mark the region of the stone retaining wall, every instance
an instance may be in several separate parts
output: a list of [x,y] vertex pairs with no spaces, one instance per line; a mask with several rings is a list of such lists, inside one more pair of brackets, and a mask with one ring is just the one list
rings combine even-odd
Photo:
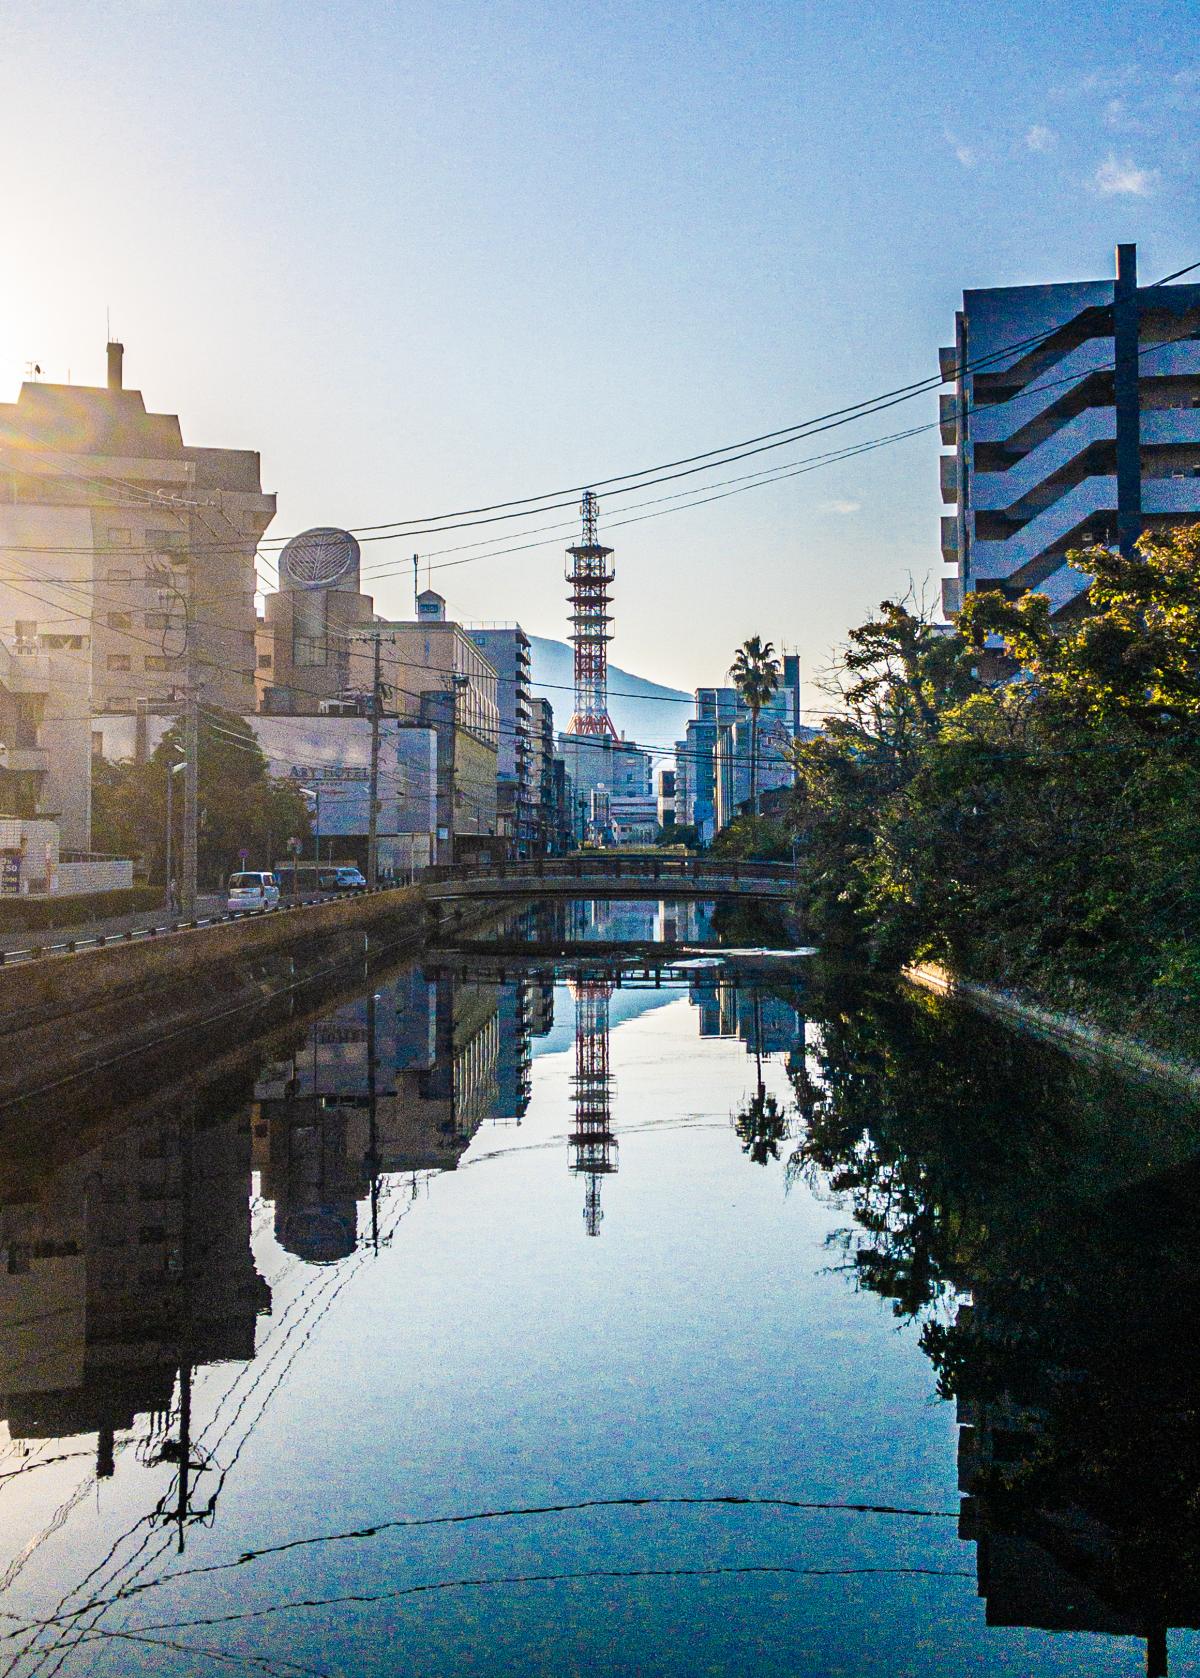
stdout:
[[1200,1094],[1200,1064],[1158,1051],[1146,1044],[1099,1026],[1081,1017],[1055,1010],[1019,993],[963,979],[937,963],[919,963],[901,969],[905,980],[922,988],[953,997],[1059,1045],[1070,1052],[1117,1063],[1134,1075],[1171,1084],[1192,1094]]

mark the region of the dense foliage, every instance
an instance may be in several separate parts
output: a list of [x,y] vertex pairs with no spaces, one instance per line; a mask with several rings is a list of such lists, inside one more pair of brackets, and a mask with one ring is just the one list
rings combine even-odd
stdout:
[[[216,885],[240,865],[239,852],[247,849],[249,868],[269,868],[284,853],[288,837],[305,838],[311,830],[307,804],[292,781],[268,775],[268,762],[248,724],[242,718],[210,708],[200,714],[198,770],[199,798],[199,878],[202,885]],[[146,763],[96,761],[93,770],[93,843],[100,852],[144,858],[151,879],[164,882],[168,767],[183,759],[183,723],[174,722]],[[176,774],[173,790],[174,871],[178,877],[183,798],[182,774]]]
[[[889,965],[914,957],[939,958],[976,977],[1026,986],[1067,1005],[1120,1010],[1123,1020],[1172,1042],[1191,1041],[1200,1027],[1200,830],[1194,818],[1200,796],[1200,526],[1143,540],[1132,559],[1099,548],[1071,558],[1094,576],[1089,614],[1064,630],[1051,631],[1046,598],[1033,593],[1015,604],[992,592],[970,595],[954,631],[939,629],[902,605],[886,602],[876,618],[853,633],[842,666],[844,713],[796,753],[804,894],[814,930]],[[998,674],[996,648],[1002,636],[1006,664]]]

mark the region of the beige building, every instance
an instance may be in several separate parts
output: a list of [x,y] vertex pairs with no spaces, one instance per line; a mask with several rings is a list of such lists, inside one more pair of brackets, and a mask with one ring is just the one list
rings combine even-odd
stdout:
[[183,692],[191,674],[206,700],[240,714],[254,705],[255,550],[275,511],[275,497],[262,492],[258,453],[184,444],[178,416],[148,412],[140,392],[123,388],[123,346],[109,343],[107,388],[24,383],[16,403],[0,405],[0,636],[17,645],[63,654],[83,673],[92,711],[132,711],[141,697],[154,709]]
[[56,822],[61,846],[66,851],[87,852],[90,848],[91,736],[86,669],[61,652],[46,652],[27,642],[12,648],[0,638],[0,817],[47,818]]

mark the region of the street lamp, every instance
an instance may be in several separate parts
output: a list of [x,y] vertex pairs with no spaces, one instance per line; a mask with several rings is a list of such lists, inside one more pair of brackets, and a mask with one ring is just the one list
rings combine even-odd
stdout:
[[[171,912],[175,912],[176,906],[172,889],[173,879],[172,849],[173,843],[173,792],[174,776],[188,767],[185,759],[176,764],[168,767],[167,780],[166,821],[166,846],[165,867],[168,907]],[[180,749],[173,746],[174,751]]]

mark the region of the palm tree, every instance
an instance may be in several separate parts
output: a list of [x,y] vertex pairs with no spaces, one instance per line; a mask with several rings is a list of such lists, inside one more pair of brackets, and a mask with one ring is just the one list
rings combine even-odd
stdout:
[[759,635],[753,635],[738,648],[730,672],[739,696],[751,714],[750,801],[752,815],[758,815],[758,732],[760,712],[770,700],[780,684],[780,663],[774,656],[773,643],[763,643]]

